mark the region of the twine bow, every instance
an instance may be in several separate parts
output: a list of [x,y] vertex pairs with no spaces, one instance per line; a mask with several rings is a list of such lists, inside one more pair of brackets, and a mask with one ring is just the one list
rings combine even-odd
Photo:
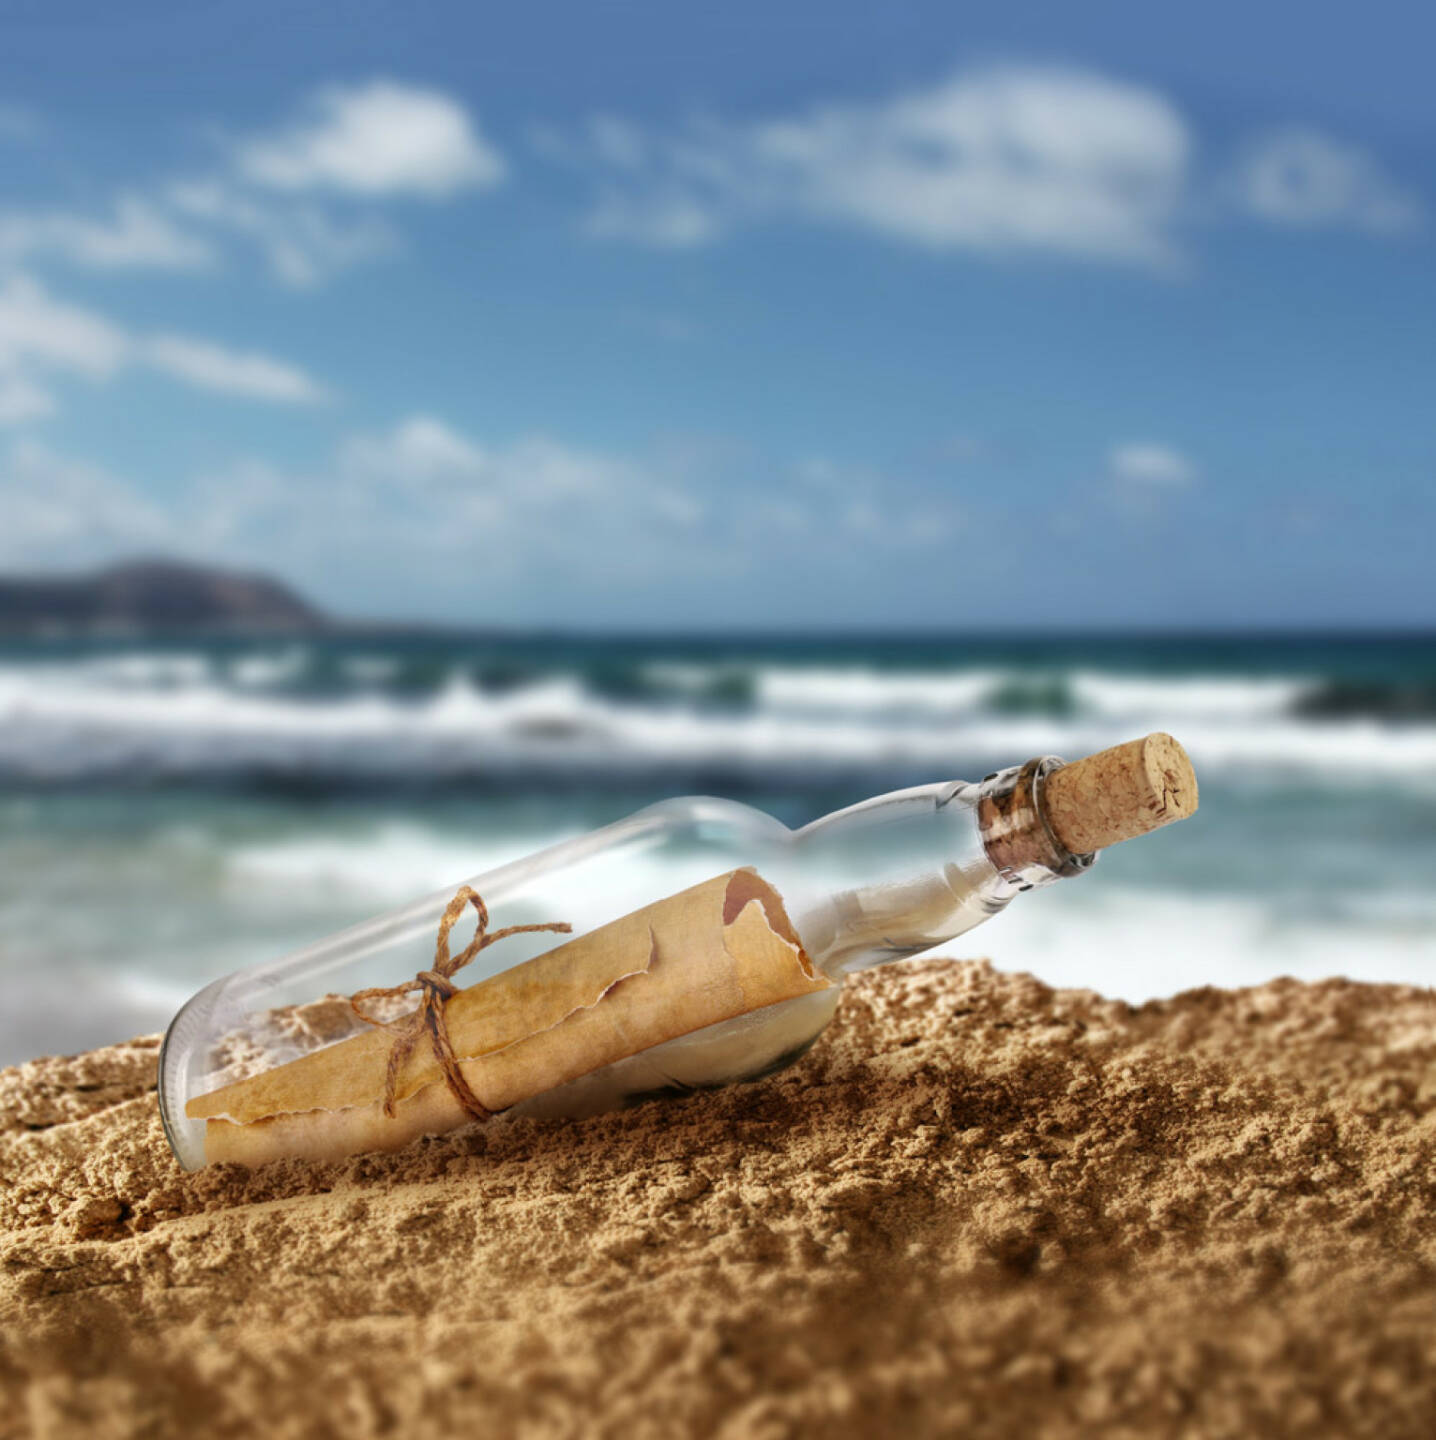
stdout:
[[[400,1072],[424,1031],[428,1031],[435,1056],[449,1088],[464,1109],[480,1120],[493,1114],[478,1099],[464,1077],[449,1036],[446,1017],[447,1002],[459,991],[450,978],[490,945],[515,934],[537,932],[571,933],[573,927],[565,922],[516,925],[488,932],[489,912],[481,895],[466,885],[457,892],[444,912],[438,931],[433,969],[419,972],[414,979],[398,986],[365,988],[349,998],[354,1014],[367,1024],[390,1031],[395,1037],[388,1056],[383,1109],[386,1117],[395,1118],[395,1095]],[[383,1021],[365,1012],[360,1003],[378,999],[396,999],[418,991],[421,997],[417,1009],[395,1020]],[[448,936],[470,902],[477,912],[477,928],[472,941],[456,956],[450,956]]]

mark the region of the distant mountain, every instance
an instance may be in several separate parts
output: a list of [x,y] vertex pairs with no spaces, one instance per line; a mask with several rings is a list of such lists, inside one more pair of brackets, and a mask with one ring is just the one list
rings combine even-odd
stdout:
[[167,560],[147,560],[117,565],[88,575],[68,577],[0,577],[0,633],[26,633],[55,630],[174,630],[178,629],[305,630],[326,626],[328,617],[281,582],[263,575],[245,574]]

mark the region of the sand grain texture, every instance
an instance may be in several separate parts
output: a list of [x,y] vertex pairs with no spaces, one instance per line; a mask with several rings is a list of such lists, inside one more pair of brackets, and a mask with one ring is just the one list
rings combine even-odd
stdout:
[[926,961],[871,973],[852,984],[830,1033],[797,1068],[762,1083],[576,1123],[524,1121],[455,1133],[395,1155],[181,1175],[162,1141],[152,1091],[156,1043],[142,1040],[70,1060],[35,1061],[0,1077],[0,1435],[417,1436],[743,1437],[925,1435],[1429,1436],[1436,1432],[1436,1009],[1431,992],[1336,982],[1193,994],[1139,1010],[968,964]]

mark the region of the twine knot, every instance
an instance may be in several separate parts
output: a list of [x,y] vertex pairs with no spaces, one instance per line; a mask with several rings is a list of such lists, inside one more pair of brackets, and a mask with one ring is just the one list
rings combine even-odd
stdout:
[[[446,1017],[447,1003],[459,990],[450,977],[490,945],[515,934],[539,932],[571,933],[573,927],[565,922],[516,925],[488,932],[489,913],[483,898],[469,886],[460,887],[443,914],[436,941],[434,966],[399,986],[366,988],[350,997],[350,1006],[361,1021],[394,1034],[388,1058],[383,1108],[386,1117],[395,1117],[395,1095],[400,1072],[422,1035],[427,1029],[435,1057],[451,1092],[467,1112],[482,1120],[493,1114],[481,1103],[464,1077],[449,1036]],[[421,996],[417,1009],[395,1020],[383,1021],[361,1009],[361,1003],[377,999],[396,999],[417,992]],[[449,935],[468,904],[472,903],[477,913],[477,925],[473,940],[456,956],[450,955]]]

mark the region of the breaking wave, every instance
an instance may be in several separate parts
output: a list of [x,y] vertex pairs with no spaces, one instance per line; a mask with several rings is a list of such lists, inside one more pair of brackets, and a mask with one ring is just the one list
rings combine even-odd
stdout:
[[855,774],[933,776],[968,774],[1035,753],[1078,754],[1154,728],[1177,733],[1204,769],[1326,779],[1436,775],[1436,705],[1422,680],[1359,680],[1315,674],[1158,673],[1084,664],[929,663],[899,669],[847,658],[807,664],[769,658],[677,658],[618,652],[611,646],[534,659],[516,649],[481,657],[382,646],[338,652],[303,642],[279,648],[159,650],[39,657],[11,653],[0,659],[0,781],[28,784],[267,778],[319,784],[472,780],[499,782],[582,778],[587,785],[645,777],[718,777],[732,784]]

